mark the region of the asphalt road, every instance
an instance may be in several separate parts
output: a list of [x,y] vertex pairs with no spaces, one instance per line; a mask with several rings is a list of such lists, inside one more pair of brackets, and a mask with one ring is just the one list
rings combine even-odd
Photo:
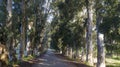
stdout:
[[62,59],[56,56],[52,50],[51,49],[47,49],[49,50],[41,57],[34,60],[33,61],[37,62],[35,63],[30,67],[77,67],[73,64],[71,64],[64,61],[68,61],[63,59]]
[[42,56],[35,58],[37,59],[32,59],[29,61],[24,62],[20,64],[20,67],[91,67],[89,66],[88,66],[83,63],[78,62],[74,61],[67,60],[65,57],[58,54],[54,54],[56,53],[52,50],[50,49],[48,49],[48,51],[44,54]]

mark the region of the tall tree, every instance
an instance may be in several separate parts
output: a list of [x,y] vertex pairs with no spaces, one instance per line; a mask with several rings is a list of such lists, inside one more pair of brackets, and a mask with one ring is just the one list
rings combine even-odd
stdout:
[[11,31],[12,29],[12,23],[13,25],[12,20],[12,0],[7,0],[7,8],[6,6],[8,14],[7,17],[7,21],[6,25],[9,32],[8,36],[8,40],[7,45],[8,43],[7,47],[8,45],[9,54],[9,58],[11,61],[13,57],[12,56],[13,50],[12,52],[13,48],[13,39],[12,35],[13,37],[13,32]]
[[26,19],[25,14],[25,8],[26,10],[25,1],[27,0],[22,0],[22,15],[21,28],[22,28],[21,31],[21,41],[20,52],[20,56],[19,60],[22,60],[22,58],[24,55],[25,48],[26,42],[25,43],[26,40],[26,36],[25,38],[26,33],[25,29],[26,25],[24,24],[26,24],[25,19]]
[[100,32],[100,31],[99,27],[102,22],[103,24],[103,19],[102,15],[103,9],[103,0],[97,0],[96,5],[97,5],[96,12],[96,22],[97,36],[97,67],[105,67],[105,52],[104,39],[104,34]]
[[93,65],[93,51],[92,38],[92,30],[93,16],[93,4],[94,4],[93,0],[86,0],[85,3],[86,1],[87,14],[87,22],[86,35],[86,45],[87,49],[86,54],[86,61],[91,65]]

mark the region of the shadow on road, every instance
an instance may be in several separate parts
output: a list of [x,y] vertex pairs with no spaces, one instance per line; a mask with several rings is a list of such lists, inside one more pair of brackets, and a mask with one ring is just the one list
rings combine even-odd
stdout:
[[71,61],[73,60],[68,59],[68,57],[64,56],[61,54],[54,54],[58,57],[61,58],[62,61],[68,63],[76,65],[76,67],[91,67],[89,66],[84,64],[84,63],[76,61]]
[[54,53],[54,51],[50,50],[47,51],[47,52],[36,58],[28,61],[22,61],[24,62],[20,63],[20,67],[91,67],[86,65],[85,64],[74,61],[72,61],[68,59],[66,58],[68,57],[62,56],[64,55]]

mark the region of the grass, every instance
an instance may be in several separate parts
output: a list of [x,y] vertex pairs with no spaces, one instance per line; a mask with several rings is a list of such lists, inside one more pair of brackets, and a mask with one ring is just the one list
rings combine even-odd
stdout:
[[[34,58],[35,57],[30,55],[26,57],[21,58],[24,60],[22,61],[28,61]],[[19,67],[19,65],[20,61],[16,61],[18,62],[14,62],[10,63],[12,64],[12,67]]]
[[25,61],[28,61],[34,58],[35,57],[30,55],[26,57],[23,57],[24,62]]
[[120,67],[120,57],[113,56],[112,58],[108,58],[107,56],[106,60],[106,63],[107,67]]

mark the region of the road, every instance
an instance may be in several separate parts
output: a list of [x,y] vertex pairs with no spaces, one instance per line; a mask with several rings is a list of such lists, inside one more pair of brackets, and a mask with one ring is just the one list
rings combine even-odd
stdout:
[[81,65],[79,66],[73,63],[70,62],[72,61],[67,60],[56,55],[55,54],[50,48],[44,55],[35,59],[31,60],[26,63],[23,63],[21,67],[89,67],[83,64],[79,64]]

